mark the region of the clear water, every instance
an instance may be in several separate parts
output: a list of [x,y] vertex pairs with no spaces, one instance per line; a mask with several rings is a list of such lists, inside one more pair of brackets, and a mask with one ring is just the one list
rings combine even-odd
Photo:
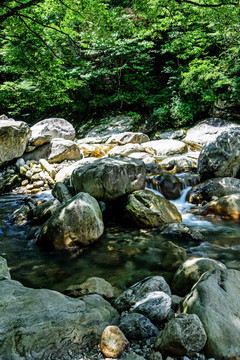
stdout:
[[[159,229],[136,229],[108,224],[105,229],[104,235],[94,244],[87,248],[70,253],[56,252],[47,252],[35,245],[36,240],[33,235],[33,224],[29,223],[22,226],[15,225],[9,220],[13,212],[24,203],[24,195],[10,195],[0,196],[0,255],[7,259],[12,278],[21,282],[26,286],[37,288],[48,288],[61,291],[73,284],[78,284],[93,276],[103,277],[117,288],[122,289],[150,275],[161,274],[170,282],[176,268],[177,255],[167,253],[164,246],[165,238],[160,235]],[[188,212],[191,205],[185,201],[188,188],[183,191],[181,198],[173,201],[183,215],[183,223],[190,227],[198,229],[202,232],[206,240],[200,243],[179,241],[175,239],[169,239],[185,249],[188,257],[210,257],[224,262],[228,267],[240,270],[240,236],[239,223],[227,222],[215,217],[203,218],[193,215]],[[49,196],[47,193],[39,196]]]

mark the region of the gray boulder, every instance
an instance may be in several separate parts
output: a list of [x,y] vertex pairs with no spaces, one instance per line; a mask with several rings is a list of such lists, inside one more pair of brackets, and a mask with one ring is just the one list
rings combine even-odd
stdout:
[[97,343],[105,326],[118,320],[118,315],[115,309],[99,295],[90,295],[77,299],[73,299],[57,292],[45,289],[34,289],[26,288],[18,282],[10,280],[2,280],[0,288],[0,316],[1,320],[0,347],[1,360],[21,360],[26,359],[30,360],[39,359],[47,360],[48,359],[60,360],[67,359],[74,359],[82,354],[83,349]]
[[141,144],[145,149],[145,151],[152,153],[159,156],[167,156],[177,154],[181,154],[187,152],[187,148],[186,144],[181,141],[177,140],[169,140],[163,139],[165,140],[157,140],[146,142]]
[[158,328],[145,316],[139,313],[135,313],[133,312],[121,318],[119,325],[119,327],[129,340],[130,339],[137,339],[135,340],[142,339],[152,337],[156,337],[159,332]]
[[60,203],[64,203],[71,199],[72,197],[72,196],[67,186],[60,182],[57,182],[52,190],[52,194],[55,198],[59,200]]
[[55,181],[58,182],[64,182],[68,177],[69,179],[71,175],[74,169],[75,169],[86,164],[91,163],[97,160],[97,158],[91,157],[87,157],[89,158],[84,158],[77,161],[72,164],[71,165],[67,164],[62,168],[58,171],[55,177]]
[[107,141],[108,144],[113,144],[124,145],[130,143],[138,143],[138,144],[149,141],[149,137],[146,135],[142,133],[138,132],[123,132],[125,133],[116,134],[112,135]]
[[217,269],[205,273],[184,300],[183,305],[184,312],[195,314],[199,317],[203,325],[207,335],[207,342],[205,348],[205,353],[208,358],[213,358],[221,360],[225,360],[234,357],[238,357],[240,353],[240,303],[240,272],[236,270],[224,269]]
[[128,310],[131,307],[137,303],[140,299],[144,298],[148,294],[155,291],[162,291],[171,297],[171,291],[169,286],[165,280],[162,276],[154,276],[152,277],[148,277],[137,283],[133,285],[129,288],[124,291],[118,296],[114,302],[114,306],[120,311]]
[[172,319],[165,327],[163,331],[158,335],[155,341],[155,349],[166,354],[179,357],[182,356],[194,356],[197,352],[202,350],[206,342],[207,338],[204,328],[198,316],[194,314],[179,314],[176,318]]
[[220,134],[228,129],[230,129],[235,126],[237,125],[233,123],[230,123],[222,119],[216,118],[209,118],[202,121],[193,127],[189,129],[186,136],[186,137],[182,140],[188,144],[192,145],[194,147],[200,148],[209,143],[216,140],[216,139]]
[[193,258],[195,259],[190,259],[186,261],[179,267],[174,276],[173,281],[173,288],[176,294],[181,296],[185,296],[191,289],[194,284],[200,279],[201,275],[207,271],[215,269],[226,269],[225,265],[218,261],[212,259],[206,258]]
[[60,162],[66,160],[76,160],[81,159],[80,151],[76,143],[70,140],[56,138],[51,140],[51,142],[38,147],[34,151],[30,152],[24,154],[23,157],[25,161],[29,160],[33,160],[38,161],[41,159],[46,159],[50,163]]
[[2,257],[0,257],[0,278],[2,278],[11,279],[11,278],[8,268],[6,260]]
[[166,319],[171,309],[171,297],[165,293],[161,291],[155,291],[147,294],[136,303],[131,309],[131,311],[139,313],[144,315],[154,323],[159,326],[165,318]]
[[87,164],[74,170],[71,176],[71,185],[76,195],[80,191],[86,192],[98,199],[105,200],[113,200],[119,197],[132,192],[136,190],[143,189],[145,185],[145,178],[146,168],[144,163],[140,160],[125,158],[111,158],[102,158],[93,162],[94,163]]
[[102,235],[104,228],[101,211],[97,201],[93,197],[86,193],[79,193],[56,210],[43,226],[37,240],[37,244],[49,248],[54,248],[59,250],[70,249],[79,246],[85,246],[97,240]]
[[31,135],[31,131],[28,125],[24,122],[6,118],[5,120],[0,120],[0,166],[9,161],[22,156],[26,148],[29,139]]
[[69,122],[64,119],[60,118],[51,118],[40,121],[31,127],[32,135],[30,140],[30,144],[33,146],[40,146],[46,143],[48,143],[54,138],[62,138],[68,140],[73,140],[75,137],[75,131],[73,127]]
[[136,191],[128,196],[124,212],[125,217],[140,227],[160,227],[166,224],[177,222],[181,223],[182,218],[175,205],[166,199],[160,196],[155,194],[149,190],[140,190]]
[[190,156],[186,154],[176,156],[168,157],[162,161],[161,161],[160,165],[164,171],[170,171],[173,173],[191,172],[197,170],[197,161],[199,152],[195,154]]
[[215,178],[207,180],[193,187],[188,194],[188,201],[192,203],[197,204],[201,203],[204,201],[210,202],[213,196],[219,198],[223,196],[233,194],[240,193],[240,179],[229,177],[225,177],[223,178]]
[[233,127],[228,130],[220,134],[215,141],[209,144],[203,148],[200,154],[198,162],[198,170],[200,174],[202,180],[218,177],[237,177],[240,169],[240,127]]

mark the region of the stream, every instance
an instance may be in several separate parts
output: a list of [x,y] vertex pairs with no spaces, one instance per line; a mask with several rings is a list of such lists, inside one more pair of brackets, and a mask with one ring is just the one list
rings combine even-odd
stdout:
[[[87,248],[78,250],[70,253],[52,251],[48,252],[36,246],[34,235],[34,224],[30,222],[22,226],[18,226],[10,221],[11,214],[24,203],[25,195],[7,194],[0,196],[0,255],[7,260],[12,279],[20,281],[23,285],[35,288],[47,288],[62,291],[70,285],[83,283],[88,277],[96,276],[102,277],[120,290],[127,287],[149,275],[163,275],[170,283],[185,249],[187,257],[208,257],[221,261],[229,268],[240,270],[240,232],[238,223],[224,220],[218,217],[208,217],[203,218],[189,213],[191,206],[186,200],[186,195],[190,187],[182,191],[181,197],[173,202],[182,214],[184,225],[200,230],[206,239],[202,243],[173,239],[167,239],[162,236],[159,229],[138,229],[108,224],[102,237],[94,244]],[[171,241],[182,248],[181,250],[172,244],[170,250],[166,246],[166,240]],[[37,196],[41,198],[48,198],[52,195],[43,193]]]

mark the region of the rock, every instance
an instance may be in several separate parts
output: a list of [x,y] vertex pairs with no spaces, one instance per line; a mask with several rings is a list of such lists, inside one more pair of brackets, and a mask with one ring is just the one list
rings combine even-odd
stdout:
[[45,159],[46,160],[50,163],[60,162],[65,160],[80,159],[81,157],[80,151],[76,143],[70,140],[61,139],[55,138],[57,139],[52,139],[50,143],[42,145],[32,152],[30,153],[24,153],[23,157],[25,161],[29,160],[33,160],[38,161],[41,159]]
[[176,313],[179,309],[179,307],[182,301],[183,301],[183,297],[181,297],[177,295],[173,295],[171,296],[172,304],[172,308]]
[[107,155],[108,151],[109,151],[114,147],[113,145],[101,144],[86,144],[79,142],[79,140],[75,143],[77,143],[81,153],[84,157],[91,157],[100,158]]
[[98,159],[96,158],[88,157],[90,158],[84,158],[73,163],[74,164],[64,166],[60,171],[56,174],[55,179],[56,182],[63,182],[69,177],[70,177],[74,169],[75,169],[86,164],[94,162],[94,161]]
[[205,201],[210,202],[213,196],[219,198],[226,195],[230,195],[240,193],[240,179],[233,178],[229,177],[224,178],[216,178],[207,180],[193,187],[188,194],[187,199],[190,203],[199,204]]
[[104,228],[101,211],[97,201],[91,196],[85,193],[79,193],[56,210],[51,217],[43,226],[37,240],[37,244],[49,248],[53,247],[58,250],[70,249],[79,246],[85,246],[97,240],[102,235]]
[[170,310],[171,310],[171,300],[170,296],[165,293],[161,291],[155,291],[150,293],[149,293],[144,297],[140,299],[139,300],[131,309],[131,311],[139,313],[144,315],[154,323],[159,326],[165,318],[166,319]]
[[12,174],[6,173],[1,177],[0,178],[0,193],[8,192],[12,190],[15,187],[19,186],[21,183],[21,178],[16,174]]
[[81,191],[87,192],[96,198],[104,201],[109,200],[113,200],[119,197],[132,192],[136,190],[143,189],[145,185],[145,174],[146,170],[145,165],[141,160],[126,158],[116,158],[104,158],[94,161],[93,163],[87,164],[74,170],[71,176],[71,185],[75,193],[75,194]]
[[148,185],[149,188],[156,190],[162,194],[166,199],[171,200],[178,199],[181,195],[181,193],[184,187],[184,185],[179,178],[172,174],[166,173],[161,173],[163,174],[155,175],[151,175],[146,177],[146,181]]
[[182,129],[174,131],[169,131],[163,132],[157,131],[154,135],[153,139],[151,140],[168,139],[176,139],[180,140],[185,137],[186,133],[186,131]]
[[129,288],[121,293],[114,302],[114,306],[120,311],[128,310],[131,306],[135,305],[138,301],[146,296],[150,293],[156,291],[162,291],[171,297],[171,291],[165,279],[161,276],[154,276],[152,277],[148,277],[137,283],[133,285]]
[[152,164],[156,162],[156,159],[152,156],[145,152],[135,152],[128,155],[129,157],[142,160],[146,165]]
[[128,355],[123,357],[122,360],[146,360],[145,358],[141,356],[134,353],[135,354],[128,354]]
[[226,269],[225,265],[218,261],[212,259],[206,258],[193,258],[195,259],[190,259],[183,263],[176,272],[173,279],[173,288],[176,294],[181,296],[185,296],[191,289],[194,284],[200,279],[201,275],[210,270],[217,269]]
[[166,224],[173,222],[181,222],[182,218],[176,207],[166,199],[160,196],[155,194],[149,190],[139,190],[129,195],[126,202],[125,211],[125,217],[133,222],[140,227],[160,227]]
[[16,121],[12,119],[7,119],[1,120],[0,118],[0,136],[1,140],[0,145],[0,166],[13,159],[18,158],[22,156],[26,148],[29,139],[31,135],[31,131],[28,125],[24,122],[20,121]]
[[141,314],[136,312],[136,313],[133,312],[121,318],[119,325],[119,327],[123,333],[127,336],[128,339],[135,339],[137,340],[152,337],[156,337],[159,332],[158,328],[145,316]]
[[197,162],[199,153],[195,153],[197,154],[195,156],[183,155],[168,157],[162,161],[161,161],[160,165],[163,169],[161,170],[170,171],[173,173],[191,172],[197,170]]
[[53,180],[55,177],[56,173],[52,165],[48,163],[48,161],[44,159],[40,159],[39,162],[40,165],[43,170],[46,170],[49,175]]
[[12,215],[11,216],[11,220],[15,223],[21,226],[22,225],[26,223],[27,221],[31,216],[32,212],[28,205],[22,205],[21,207],[14,211]]
[[209,118],[202,121],[198,124],[193,127],[194,128],[189,129],[186,136],[183,140],[185,142],[196,147],[200,148],[209,143],[215,141],[218,136],[223,132],[235,126],[236,126],[236,124],[230,123],[224,120],[217,118]]
[[142,133],[138,132],[122,132],[124,133],[116,134],[112,135],[107,141],[108,144],[113,144],[124,145],[130,143],[135,143],[140,144],[144,142],[148,142],[150,140],[148,136]]
[[97,343],[102,331],[108,324],[115,323],[119,317],[116,310],[112,308],[110,304],[98,295],[90,295],[77,299],[73,299],[57,292],[45,289],[36,289],[26,288],[17,281],[7,280],[2,280],[0,290],[0,314],[2,330],[0,334],[0,346],[1,360],[21,360],[24,358],[31,360],[38,359],[55,359],[53,360],[74,359],[81,355],[86,346],[90,346]]
[[55,198],[59,200],[60,203],[65,203],[69,200],[72,199],[72,196],[67,186],[60,182],[57,182],[52,190],[52,194]]
[[163,269],[164,269],[169,272],[170,271],[176,271],[179,266],[187,259],[186,250],[182,247],[178,246],[172,242],[170,241],[164,241],[163,243],[159,244],[158,249],[159,249],[161,250],[161,254],[159,264],[162,270]]
[[[151,353],[151,355],[150,359],[153,360],[163,360],[162,354],[160,352],[154,351],[156,352]],[[166,360],[168,359],[167,357]]]
[[218,136],[216,140],[203,148],[200,154],[198,162],[198,170],[200,174],[202,180],[218,177],[238,177],[240,169],[240,126],[238,127],[231,127],[229,130],[225,131]]
[[239,340],[240,336],[240,324],[239,320],[240,316],[240,306],[239,302],[240,296],[240,272],[236,270],[224,269],[216,269],[205,273],[184,300],[183,305],[184,312],[191,313],[198,315],[205,329],[208,339],[205,348],[205,353],[207,357],[212,357],[216,359],[223,360],[228,359],[233,356],[240,354],[240,344]]
[[125,145],[119,146],[117,146],[113,148],[109,151],[108,152],[108,156],[128,156],[132,154],[132,153],[141,152],[145,153],[146,156],[146,153],[143,147],[139,144],[132,144],[130,143]]
[[129,342],[128,341],[120,329],[116,326],[107,326],[104,330],[101,337],[100,344],[100,349],[105,356],[108,357],[112,358],[116,358],[123,353],[125,349],[129,346]]
[[25,162],[23,158],[19,158],[16,162],[16,165],[18,169],[26,164],[25,163]]
[[51,199],[47,201],[42,203],[35,207],[33,214],[34,217],[38,218],[39,221],[43,222],[49,219],[53,214],[60,206],[60,204],[59,200],[55,199]]
[[9,279],[11,279],[11,276],[9,272],[7,262],[4,258],[0,256],[0,278],[2,281],[2,278]]
[[187,148],[186,144],[180,141],[176,140],[156,140],[147,142],[141,144],[145,151],[154,153],[155,155],[162,156],[170,155],[179,154],[187,152]]
[[198,316],[194,314],[184,314],[179,314],[179,315],[168,323],[166,325],[164,329],[157,337],[155,341],[155,349],[166,354],[179,357],[182,356],[194,356],[197,352],[202,350],[206,342],[207,338],[204,328]]
[[195,229],[191,229],[188,227],[184,225],[176,223],[172,223],[167,225],[161,233],[161,235],[172,238],[181,239],[185,241],[198,241],[196,242],[204,241],[204,237],[199,230]]
[[105,280],[101,278],[96,277],[92,277],[88,279],[83,283],[79,285],[73,285],[69,286],[65,291],[64,289],[64,294],[65,294],[71,297],[77,297],[90,294],[98,294],[102,296],[107,299],[110,299],[114,297],[114,288]]
[[60,118],[51,118],[40,121],[31,127],[32,135],[31,139],[30,140],[30,144],[33,146],[37,146],[37,147],[50,142],[52,139],[56,138],[60,138],[68,140],[73,140],[75,137],[75,131],[73,127],[69,122],[64,119]]
[[200,213],[204,215],[212,214],[216,215],[223,216],[228,219],[231,219],[236,220],[240,219],[240,193],[236,194],[235,194],[224,196],[216,200],[214,200],[205,205],[201,210],[200,208]]

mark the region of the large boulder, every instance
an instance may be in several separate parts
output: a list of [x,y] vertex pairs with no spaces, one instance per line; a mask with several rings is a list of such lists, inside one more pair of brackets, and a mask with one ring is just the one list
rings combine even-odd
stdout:
[[50,163],[55,163],[60,162],[66,160],[77,160],[81,158],[80,150],[75,142],[68,140],[58,138],[54,138],[48,143],[38,147],[34,151],[23,154],[23,157],[25,161],[29,160],[33,160],[38,161],[41,159],[46,159]]
[[155,194],[149,190],[140,190],[136,191],[128,196],[125,208],[125,217],[140,227],[160,227],[167,224],[176,222],[181,223],[182,219],[181,215],[178,211],[176,207],[171,202],[164,198],[160,196]]
[[205,273],[184,300],[183,305],[184,312],[195,314],[199,317],[207,334],[207,342],[205,348],[206,357],[222,360],[226,360],[232,357],[239,356],[240,352],[240,302],[240,272],[236,270],[224,269],[217,269]]
[[223,216],[227,219],[231,219],[238,220],[240,219],[240,193],[237,194],[227,195],[220,198],[216,200],[214,200],[205,205],[204,207],[200,209],[200,214],[207,215],[207,214]]
[[55,177],[55,181],[58,182],[63,182],[68,178],[70,177],[74,169],[75,169],[86,164],[94,162],[94,161],[98,159],[94,157],[87,157],[89,158],[84,158],[77,161],[70,165],[67,165],[60,169],[57,173]]
[[186,261],[179,267],[174,276],[173,281],[173,288],[176,294],[181,296],[185,296],[191,289],[194,284],[199,280],[202,274],[210,270],[219,269],[226,269],[226,266],[222,263],[213,259],[205,258],[193,258],[195,259],[190,259]]
[[152,277],[148,277],[137,283],[133,285],[129,288],[124,291],[118,296],[114,302],[114,306],[120,311],[127,310],[134,305],[141,299],[146,297],[150,293],[157,291],[162,291],[171,297],[171,291],[169,286],[165,280],[162,276],[154,276]]
[[187,314],[183,313],[174,318],[166,325],[164,329],[157,337],[155,341],[155,348],[161,352],[166,354],[178,357],[183,356],[193,356],[198,352],[202,350],[206,342],[207,338],[204,328],[198,316],[194,314]]
[[119,324],[119,328],[121,329],[128,339],[135,339],[137,340],[156,336],[159,332],[158,328],[145,316],[141,314],[133,312],[122,317]]
[[38,359],[46,360],[48,359],[61,360],[66,359],[73,360],[80,356],[86,346],[91,346],[99,341],[100,334],[106,326],[117,321],[118,317],[117,311],[106,301],[100,295],[91,295],[85,296],[80,299],[73,299],[57,292],[45,289],[36,289],[26,288],[17,281],[7,280],[1,280],[0,293],[0,316],[1,320],[0,347],[1,360],[18,360],[27,359],[31,360]]
[[207,201],[207,202],[211,201],[213,197],[221,198],[222,196],[240,193],[240,179],[233,178],[229,177],[224,178],[216,178],[207,180],[193,187],[190,191],[187,196],[189,202],[196,204],[202,203],[203,201]]
[[228,130],[220,134],[215,141],[209,144],[203,148],[200,154],[198,162],[198,170],[200,174],[202,180],[218,177],[238,177],[240,169],[240,127],[233,127]]
[[54,138],[62,138],[68,140],[73,140],[75,137],[75,130],[71,124],[67,121],[65,119],[59,118],[51,118],[40,121],[31,127],[32,135],[30,140],[30,144],[33,146],[40,146],[46,143],[48,143]]
[[28,142],[31,135],[31,131],[28,125],[24,122],[20,121],[16,121],[12,119],[8,119],[7,117],[3,119],[0,118],[0,140],[1,138],[0,145],[0,166],[9,161],[22,156],[26,148]]
[[166,171],[170,171],[173,173],[191,172],[197,170],[197,161],[199,153],[196,152],[193,156],[192,152],[191,155],[187,155],[187,154],[169,157],[168,157],[162,161],[161,161],[160,165],[162,169]]
[[78,168],[74,170],[71,176],[71,185],[76,195],[80,191],[86,192],[98,199],[105,200],[113,200],[119,197],[132,192],[136,190],[143,189],[145,185],[145,178],[146,168],[144,163],[140,160],[125,158],[114,158],[104,158],[94,161],[94,162]]
[[221,133],[230,128],[236,126],[236,124],[230,123],[224,120],[217,118],[209,118],[202,121],[193,127],[189,129],[186,136],[183,140],[185,142],[195,147],[201,148],[205,145],[211,142],[216,140],[216,139]]
[[147,152],[151,152],[159,156],[167,156],[177,154],[181,154],[187,152],[187,145],[181,141],[177,140],[169,140],[166,139],[162,140],[157,140],[146,142],[141,144],[145,149]]
[[112,135],[107,141],[108,144],[113,144],[124,145],[130,143],[138,143],[138,144],[149,141],[149,137],[146,135],[140,132],[123,132],[125,133],[116,134]]
[[139,144],[134,144],[131,143],[120,146],[117,146],[112,149],[109,151],[108,152],[108,156],[128,156],[132,154],[133,153],[137,153],[142,152],[146,155],[147,155],[143,147]]
[[56,210],[48,221],[43,226],[37,240],[37,244],[49,248],[54,248],[59,250],[70,249],[79,246],[85,246],[97,240],[102,235],[104,228],[101,211],[97,201],[93,197],[86,193],[79,193]]

